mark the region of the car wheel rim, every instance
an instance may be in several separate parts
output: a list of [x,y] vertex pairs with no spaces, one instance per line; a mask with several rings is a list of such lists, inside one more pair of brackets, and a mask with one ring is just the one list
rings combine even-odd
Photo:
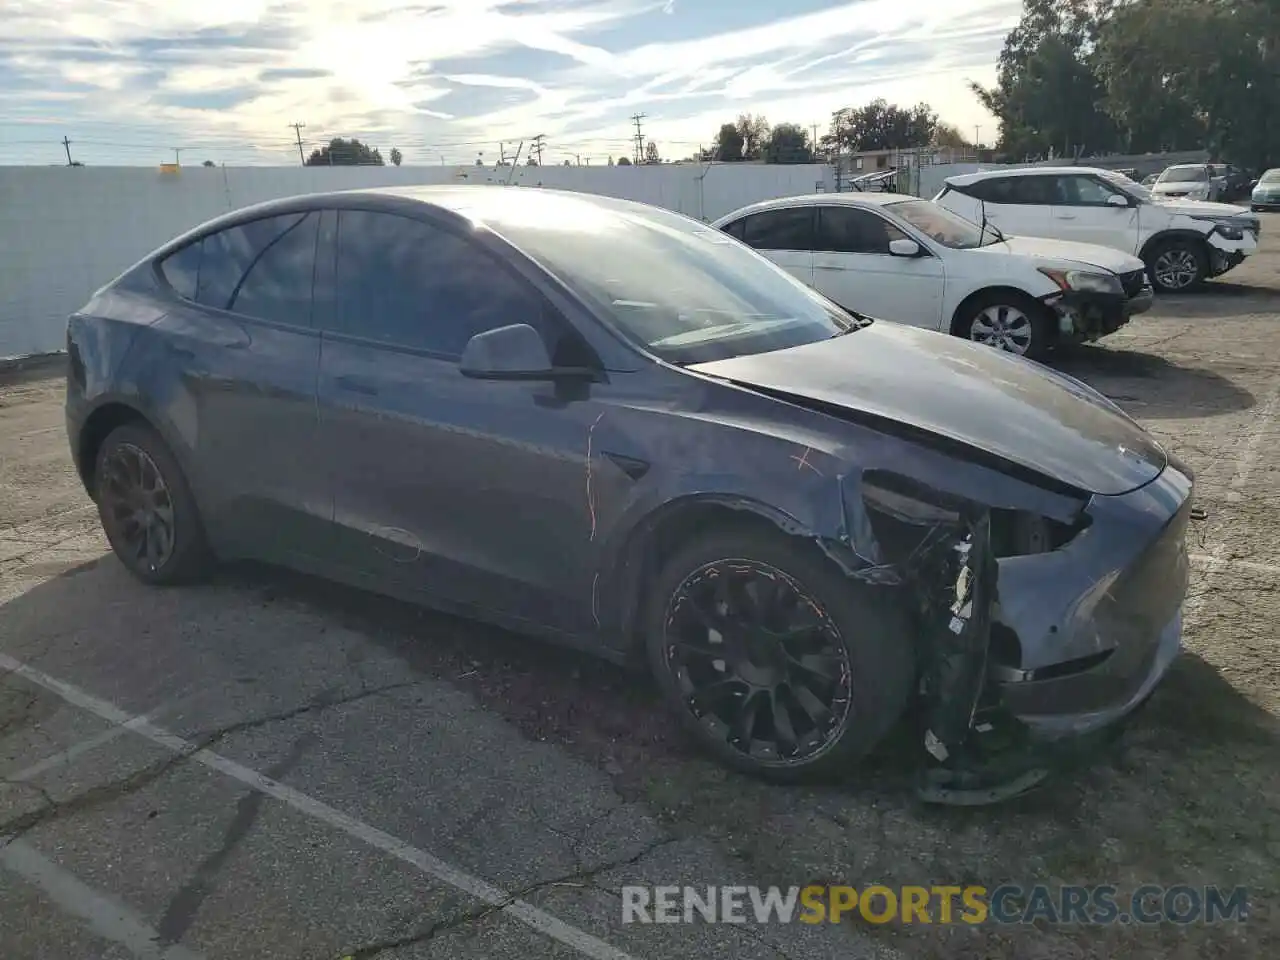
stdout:
[[1198,272],[1198,265],[1193,252],[1183,249],[1165,251],[1157,258],[1154,271],[1157,282],[1166,289],[1182,289],[1194,283]]
[[691,573],[671,595],[665,620],[664,659],[685,706],[708,734],[757,764],[773,767],[797,766],[812,761],[830,748],[846,725],[851,709],[851,664],[834,622],[797,582],[780,571],[757,561],[735,559],[713,562]]
[[984,309],[975,317],[970,330],[971,340],[1019,355],[1026,354],[1031,345],[1033,334],[1031,319],[1019,308],[1008,305],[994,305]]
[[116,535],[113,539],[127,558],[154,573],[160,569],[172,556],[175,540],[174,509],[169,489],[160,470],[147,452],[132,444],[121,444],[112,450],[104,462],[101,494],[104,516]]

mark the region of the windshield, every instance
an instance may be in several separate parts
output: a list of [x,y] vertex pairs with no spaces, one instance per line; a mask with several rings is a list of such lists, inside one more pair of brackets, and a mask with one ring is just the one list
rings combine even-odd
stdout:
[[1150,202],[1152,198],[1152,193],[1147,187],[1121,174],[1109,171],[1100,171],[1100,176],[1113,186],[1129,195],[1143,202]]
[[1205,182],[1208,178],[1207,170],[1203,167],[1174,167],[1166,170],[1161,174],[1158,182],[1163,183]]
[[699,363],[773,351],[823,340],[858,328],[861,324],[817,293],[735,239],[714,228],[667,211],[645,210],[616,202],[575,200],[556,205],[555,216],[522,217],[517,211],[499,214],[489,222],[506,238],[557,275],[571,289],[598,308],[625,337],[667,361],[680,364]]
[[999,231],[988,225],[985,234],[980,226],[931,201],[921,200],[910,200],[890,204],[885,207],[887,212],[900,218],[944,246],[955,249],[970,249],[998,242],[1000,238]]

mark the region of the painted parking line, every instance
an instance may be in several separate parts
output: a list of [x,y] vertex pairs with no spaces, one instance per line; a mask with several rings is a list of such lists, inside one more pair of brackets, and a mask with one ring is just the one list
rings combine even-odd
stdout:
[[41,890],[50,901],[61,910],[81,920],[91,932],[122,947],[139,960],[201,960],[200,955],[180,945],[161,946],[159,933],[123,904],[87,885],[20,839],[14,839],[0,847],[0,868],[9,871]]
[[135,720],[122,724],[113,725],[106,730],[69,746],[63,750],[36,763],[17,773],[3,777],[7,781],[17,783],[26,782],[57,768],[68,765],[78,757],[110,742],[133,730],[131,725]]
[[632,956],[606,942],[505,891],[387,833],[299,791],[159,727],[142,716],[133,717],[112,704],[0,652],[0,671],[7,671],[49,691],[68,702],[116,726],[120,726],[194,762],[221,773],[312,818],[349,835],[484,903],[593,960],[636,960]]

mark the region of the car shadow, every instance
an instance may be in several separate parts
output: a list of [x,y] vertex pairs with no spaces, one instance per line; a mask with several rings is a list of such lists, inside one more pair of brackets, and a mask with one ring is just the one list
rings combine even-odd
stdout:
[[1226,315],[1280,313],[1280,291],[1270,286],[1253,285],[1236,280],[1217,279],[1207,281],[1198,287],[1176,294],[1161,294],[1157,296],[1155,308],[1162,319],[1219,319]]
[[1257,403],[1253,394],[1215,371],[1177,362],[1156,354],[1135,350],[1119,349],[1104,345],[1082,344],[1063,348],[1048,358],[1047,365],[1083,381],[1115,402],[1137,419],[1188,419],[1214,416],[1250,408]]

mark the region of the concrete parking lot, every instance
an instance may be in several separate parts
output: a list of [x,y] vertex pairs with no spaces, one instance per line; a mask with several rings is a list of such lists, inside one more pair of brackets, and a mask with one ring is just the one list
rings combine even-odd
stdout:
[[[911,797],[907,766],[893,747],[840,788],[773,788],[726,772],[692,752],[642,677],[519,637],[277,571],[236,566],[202,587],[156,591],[135,583],[111,556],[66,452],[57,364],[0,372],[0,947],[16,958],[521,958],[947,958],[1278,957],[1280,949],[1280,628],[1280,216],[1265,216],[1263,252],[1196,295],[1168,299],[1103,344],[1071,351],[1054,362],[1114,398],[1197,470],[1204,519],[1192,525],[1193,587],[1187,610],[1186,653],[1119,748],[1046,789],[1002,808],[925,808]],[[1251,909],[1245,923],[1137,926],[875,924],[850,916],[841,925],[622,925],[618,890],[622,884],[999,884],[1246,885]]]

